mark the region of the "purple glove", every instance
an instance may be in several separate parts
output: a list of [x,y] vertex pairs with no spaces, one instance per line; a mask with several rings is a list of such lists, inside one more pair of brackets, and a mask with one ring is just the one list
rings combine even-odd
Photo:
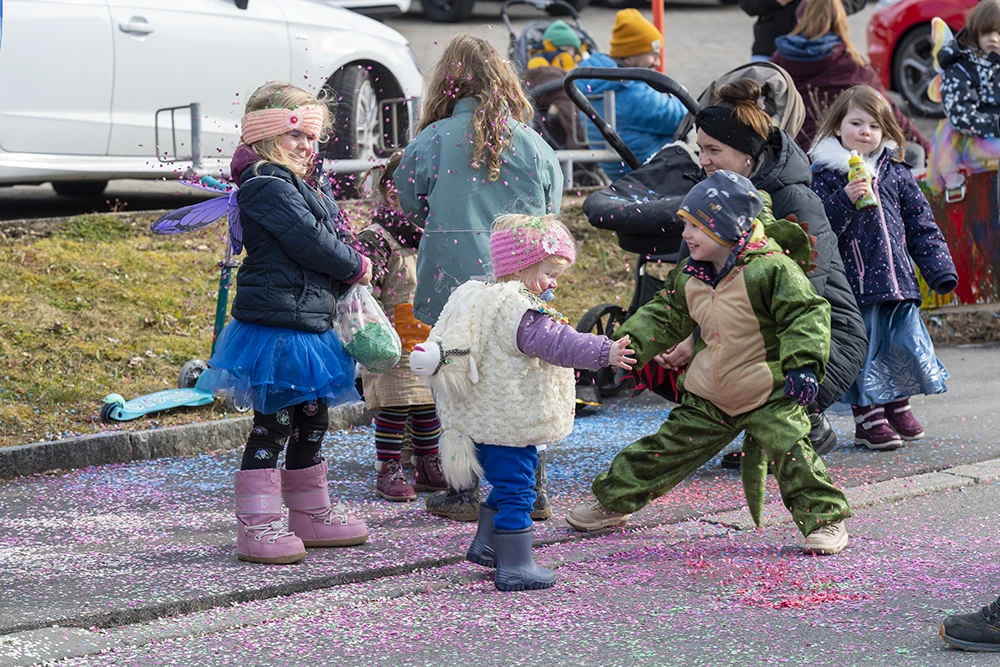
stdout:
[[786,382],[784,391],[785,395],[794,400],[800,405],[806,406],[812,403],[818,393],[819,384],[816,375],[808,368],[804,368],[790,371],[785,376]]

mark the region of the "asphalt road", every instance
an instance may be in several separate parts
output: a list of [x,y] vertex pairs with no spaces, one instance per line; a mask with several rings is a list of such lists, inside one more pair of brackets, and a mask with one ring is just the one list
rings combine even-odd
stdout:
[[[715,0],[668,4],[665,17],[667,72],[697,96],[714,78],[745,62],[750,54],[753,20],[735,6],[719,6]],[[204,194],[167,182],[120,180],[111,182],[107,191],[99,197],[84,199],[63,198],[55,194],[50,185],[0,188],[0,220],[54,217],[109,210],[140,211],[178,208],[204,199]],[[460,30],[488,39],[500,49],[506,52],[511,38],[499,16],[500,2],[484,1],[477,4],[473,17],[464,24],[436,24],[423,19],[419,2],[415,2],[408,15],[385,22],[409,39],[426,79],[449,39]],[[581,24],[603,51],[607,52],[615,10],[592,6],[585,9],[581,18]],[[865,26],[875,6],[871,4],[867,9],[850,17],[849,22],[854,41],[863,48],[866,43]],[[511,8],[512,24],[517,35],[529,21],[544,17],[531,7],[521,5]],[[932,122],[920,119],[921,130],[929,131],[934,127]]]

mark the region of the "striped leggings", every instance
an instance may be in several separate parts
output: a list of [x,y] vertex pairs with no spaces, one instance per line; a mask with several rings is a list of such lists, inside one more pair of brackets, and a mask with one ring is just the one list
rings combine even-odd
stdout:
[[408,423],[412,439],[415,455],[424,456],[438,453],[438,445],[441,433],[441,426],[434,403],[425,405],[390,407],[380,409],[375,421],[375,440],[377,460],[400,460],[404,432]]

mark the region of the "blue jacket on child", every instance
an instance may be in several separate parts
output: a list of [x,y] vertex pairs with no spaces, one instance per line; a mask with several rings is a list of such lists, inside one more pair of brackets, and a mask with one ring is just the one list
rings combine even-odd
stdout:
[[935,221],[930,206],[907,165],[892,159],[896,151],[896,144],[886,140],[873,158],[866,158],[865,163],[873,177],[873,189],[880,205],[868,211],[858,211],[843,189],[848,183],[849,153],[836,138],[826,137],[811,151],[813,175],[811,187],[822,200],[830,223],[838,237],[841,256],[859,306],[886,302],[922,299],[911,260],[915,261],[924,279],[935,292],[946,295],[957,287],[957,273],[947,245]]
[[[587,95],[600,95],[609,90],[615,92],[615,129],[624,142],[640,161],[644,162],[673,139],[673,135],[688,111],[681,101],[673,96],[659,92],[640,81],[615,81],[592,79],[580,79],[574,82],[580,91]],[[612,180],[616,180],[632,170],[621,161],[599,164]],[[618,67],[616,61],[604,54],[594,53],[582,64],[589,67]],[[600,145],[604,143],[604,139],[595,125],[586,118],[589,143]],[[604,114],[603,99],[591,100],[596,112],[610,122]]]
[[263,163],[255,170],[256,160],[239,171],[240,189],[237,196],[247,255],[237,275],[237,292],[232,308],[232,316],[244,322],[324,334],[331,327],[336,297],[343,283],[355,280],[363,269],[363,259],[350,245],[345,231],[338,228],[340,214],[328,185],[321,194],[282,166],[272,163]]

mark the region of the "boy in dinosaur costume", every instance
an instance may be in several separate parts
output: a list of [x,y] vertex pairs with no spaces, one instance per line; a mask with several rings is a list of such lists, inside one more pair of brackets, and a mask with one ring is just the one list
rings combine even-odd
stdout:
[[[609,471],[598,476],[592,487],[597,500],[574,508],[566,519],[576,530],[594,530],[626,524],[631,514],[668,491],[717,454],[742,430],[748,433],[741,473],[753,521],[760,525],[767,461],[772,461],[782,498],[806,540],[802,548],[806,553],[831,554],[840,552],[848,542],[845,520],[850,514],[847,499],[832,481],[808,440],[810,424],[805,408],[816,395],[829,353],[830,306],[815,293],[803,271],[811,261],[808,235],[794,222],[776,220],[765,210],[762,196],[745,177],[721,169],[691,189],[678,212],[685,222],[684,238],[692,254],[668,275],[663,289],[615,332],[615,337],[630,336],[639,368],[701,327],[701,334],[687,372],[681,376],[685,396],[656,434],[641,438],[618,453]],[[781,238],[782,246],[764,234],[765,225],[771,234]]]

